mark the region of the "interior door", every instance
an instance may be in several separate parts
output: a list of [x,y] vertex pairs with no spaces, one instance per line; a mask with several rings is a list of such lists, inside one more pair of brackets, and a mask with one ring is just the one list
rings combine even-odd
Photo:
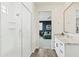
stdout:
[[23,17],[22,20],[22,47],[23,51],[22,49],[23,53],[23,56],[26,57],[30,56],[32,51],[31,48],[31,12],[29,12],[29,9],[26,9],[28,8],[23,5],[22,10],[23,11],[22,16]]
[[9,56],[10,57],[14,57],[15,56],[16,57],[21,56],[21,40],[20,31],[21,25],[20,27],[21,21],[21,15],[20,14],[21,10],[20,5],[19,6],[17,2],[17,4],[12,2],[4,2],[2,3],[1,4],[1,56],[8,57]]

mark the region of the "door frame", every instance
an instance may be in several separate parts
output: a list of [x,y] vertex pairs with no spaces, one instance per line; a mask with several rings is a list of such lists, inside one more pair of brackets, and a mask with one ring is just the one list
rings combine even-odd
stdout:
[[[54,49],[54,28],[53,30],[54,26],[53,20],[52,17],[53,19],[52,14],[52,10],[44,10],[42,11],[38,11],[38,15],[39,17],[39,13],[44,11],[51,12],[51,20],[43,20],[46,21],[51,21],[51,28],[52,26],[51,31],[51,41],[50,46],[51,44],[50,49]],[[40,48],[40,39],[39,38],[40,38],[39,36],[38,38],[38,48]],[[40,22],[40,21],[38,16],[38,21],[39,19],[38,23]],[[38,28],[38,32],[39,32],[39,30]],[[38,37],[39,35],[39,33],[38,33]],[[53,43],[53,48],[52,46]],[[40,24],[38,24],[38,25],[39,25]],[[52,41],[53,41],[53,42],[52,43]]]

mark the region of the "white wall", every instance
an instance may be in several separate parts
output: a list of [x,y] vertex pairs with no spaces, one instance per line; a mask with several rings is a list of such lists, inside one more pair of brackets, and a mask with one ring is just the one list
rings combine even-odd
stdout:
[[32,52],[34,52],[36,48],[40,47],[39,46],[38,44],[38,40],[39,34],[38,36],[39,33],[37,29],[38,29],[38,24],[37,26],[38,22],[36,16],[37,18],[36,14],[37,16],[37,10],[34,3],[32,3],[32,22],[31,20],[32,26],[31,25],[32,29]]
[[35,18],[36,13],[36,9],[34,3],[30,2],[23,2],[24,5],[28,8],[30,13],[31,13],[32,17],[31,15],[31,34],[32,32],[31,37],[31,48],[33,53],[37,47],[38,49],[38,42],[37,44],[38,40],[38,36],[37,38],[38,33],[37,28],[38,27],[37,24],[37,20]]
[[[54,14],[54,22],[53,20],[54,24],[54,34],[59,34],[63,32],[63,7],[59,6],[58,5],[56,9],[55,7]],[[53,17],[53,16],[52,15],[52,17]]]
[[[31,55],[32,52],[32,29],[31,28],[32,26],[31,25],[33,25],[31,23],[32,18],[31,17],[32,17],[32,12],[31,12],[29,7],[31,7],[32,5],[29,5],[27,3],[25,3],[24,5],[22,5],[22,55],[23,57],[27,57]],[[27,4],[26,6],[25,4]],[[31,3],[28,3],[31,4]],[[27,6],[28,5],[28,7]],[[25,5],[25,6],[24,5]]]

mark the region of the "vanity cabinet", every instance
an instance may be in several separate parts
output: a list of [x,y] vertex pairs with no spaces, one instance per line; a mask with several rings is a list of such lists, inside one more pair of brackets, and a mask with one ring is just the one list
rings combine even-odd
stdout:
[[57,38],[55,38],[55,49],[58,56],[63,57],[64,57],[64,43]]
[[58,57],[79,57],[79,39],[75,39],[69,38],[62,36],[58,36],[60,37],[55,37],[55,50],[57,54]]

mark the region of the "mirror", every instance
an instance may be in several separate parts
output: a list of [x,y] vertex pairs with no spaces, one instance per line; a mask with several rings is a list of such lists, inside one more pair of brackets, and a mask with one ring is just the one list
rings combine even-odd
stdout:
[[79,33],[79,3],[77,2],[73,3],[72,3],[71,7],[70,5],[69,8],[64,11],[64,23],[62,24],[64,24],[63,28],[64,26],[64,32],[67,33]]
[[79,10],[76,10],[76,33],[79,33]]

